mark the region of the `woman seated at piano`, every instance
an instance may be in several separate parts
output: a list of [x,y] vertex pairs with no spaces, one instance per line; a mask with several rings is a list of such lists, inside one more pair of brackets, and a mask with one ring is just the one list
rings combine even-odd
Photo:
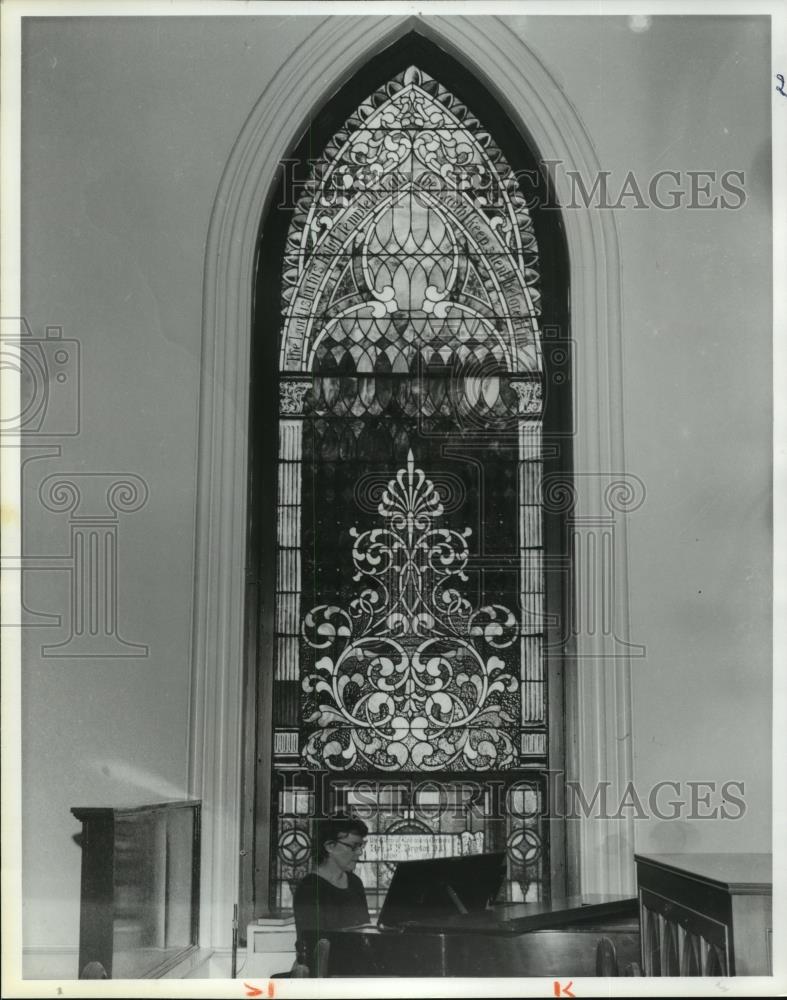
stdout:
[[354,869],[364,849],[368,828],[360,819],[342,814],[319,822],[317,826],[317,861],[315,869],[301,880],[295,891],[293,904],[296,927],[296,965],[308,967],[311,975],[316,975],[318,968],[317,946],[321,938],[325,938],[326,932],[369,923],[369,914],[363,884]]

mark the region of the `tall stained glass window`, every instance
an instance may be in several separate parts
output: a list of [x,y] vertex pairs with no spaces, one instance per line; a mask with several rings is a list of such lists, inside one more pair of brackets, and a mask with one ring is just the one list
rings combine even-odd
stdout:
[[412,64],[365,98],[323,149],[290,219],[283,262],[279,352],[278,478],[273,701],[271,906],[287,909],[293,884],[308,869],[313,815],[342,806],[363,815],[372,832],[360,869],[373,906],[382,899],[396,859],[507,849],[507,899],[539,899],[548,891],[549,857],[542,772],[547,759],[548,720],[544,644],[544,545],[541,496],[543,363],[541,353],[539,251],[527,204],[512,168],[483,124],[435,78]]

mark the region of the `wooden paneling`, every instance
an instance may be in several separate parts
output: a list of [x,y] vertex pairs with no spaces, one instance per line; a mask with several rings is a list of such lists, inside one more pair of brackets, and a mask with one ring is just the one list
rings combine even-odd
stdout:
[[715,976],[772,974],[768,943],[771,926],[771,905],[770,856],[746,854],[688,854],[636,856],[642,948],[642,968],[644,976]]

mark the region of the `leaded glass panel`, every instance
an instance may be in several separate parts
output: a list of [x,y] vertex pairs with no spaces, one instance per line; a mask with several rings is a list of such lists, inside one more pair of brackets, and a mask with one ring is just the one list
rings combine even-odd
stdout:
[[[401,787],[376,785],[367,857],[359,867],[371,893],[383,893],[395,857],[511,846],[508,899],[541,896],[547,855],[540,824],[541,790],[532,823],[482,810],[481,826],[456,785],[457,773],[522,775],[545,763],[547,726],[544,660],[544,570],[541,503],[543,379],[539,330],[538,251],[531,220],[513,172],[481,123],[435,79],[412,65],[364,101],[327,145],[293,213],[286,243],[282,290],[273,765],[278,773],[325,773],[348,780],[332,786],[331,803],[352,806],[360,781],[386,774],[401,777]],[[287,907],[288,885],[308,862],[309,821],[291,797],[274,802],[279,849],[274,867],[275,904]],[[457,820],[413,818],[419,774],[432,776],[452,799]]]
[[509,876],[501,889],[500,901],[537,901],[548,893],[549,857],[544,810],[545,789],[540,779],[510,783],[469,780],[422,781],[409,778],[387,778],[335,779],[325,786],[315,785],[313,774],[301,778],[303,784],[284,782],[276,796],[278,839],[273,871],[273,896],[275,910],[289,909],[295,884],[308,871],[313,858],[315,796],[321,799],[319,812],[346,811],[362,818],[369,828],[365,849],[355,871],[364,883],[371,912],[380,909],[398,860],[456,856],[493,851],[506,851]]

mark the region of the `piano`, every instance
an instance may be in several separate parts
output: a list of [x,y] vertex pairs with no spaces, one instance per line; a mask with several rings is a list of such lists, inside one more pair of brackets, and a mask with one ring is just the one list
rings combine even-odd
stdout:
[[330,932],[329,977],[547,977],[562,979],[596,975],[596,947],[600,938],[607,937],[614,943],[619,968],[640,961],[640,938],[636,897],[585,895],[544,902],[499,904],[481,912],[458,913],[406,920],[396,927],[369,925]]

